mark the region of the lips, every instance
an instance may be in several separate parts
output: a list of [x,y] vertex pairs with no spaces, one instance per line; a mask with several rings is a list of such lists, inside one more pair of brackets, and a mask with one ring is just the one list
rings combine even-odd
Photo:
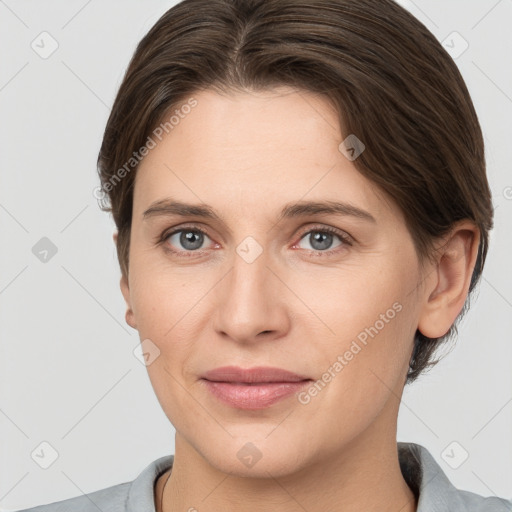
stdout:
[[298,382],[306,380],[312,380],[308,377],[303,375],[299,375],[283,369],[272,367],[263,367],[263,366],[246,369],[234,366],[226,366],[211,370],[205,373],[201,378],[214,382],[225,382],[245,384],[263,383],[280,382],[278,383],[291,382]]
[[269,367],[255,367],[248,369],[231,366],[214,369],[207,372],[202,376],[202,380],[210,394],[224,404],[240,409],[253,410],[264,409],[285,398],[300,391],[313,380],[308,377],[282,369]]

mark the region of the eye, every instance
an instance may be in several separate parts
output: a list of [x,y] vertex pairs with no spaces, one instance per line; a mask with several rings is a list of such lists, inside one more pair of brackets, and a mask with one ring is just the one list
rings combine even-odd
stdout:
[[[206,239],[209,239],[208,234],[197,228],[182,228],[169,233],[164,234],[162,238],[165,242],[173,248],[170,249],[174,252],[189,252],[198,251],[204,247],[202,247]],[[173,249],[177,247],[179,249]]]
[[[337,247],[348,245],[352,245],[350,238],[345,234],[333,228],[323,227],[321,228],[311,229],[304,234],[295,246],[303,249],[322,252],[328,252],[326,253],[334,252]],[[300,245],[305,241],[310,247],[304,247]],[[338,239],[338,243],[336,243],[336,239]]]

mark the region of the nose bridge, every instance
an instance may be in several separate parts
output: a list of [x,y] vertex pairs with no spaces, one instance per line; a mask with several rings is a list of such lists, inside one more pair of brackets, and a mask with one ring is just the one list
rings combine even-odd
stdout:
[[[269,256],[266,252],[264,254],[262,246],[257,247],[254,242],[242,242],[236,249],[236,253],[233,257],[233,269],[231,279],[232,290],[236,294],[241,294],[241,299],[246,295],[245,299],[255,298],[260,295],[265,293],[268,283],[269,272],[267,267]],[[258,248],[261,247],[261,252]]]
[[229,279],[230,295],[237,296],[242,299],[250,305],[251,298],[265,293],[266,286],[268,285],[269,271],[267,267],[270,263],[270,256],[269,251],[264,248],[266,240],[263,240],[265,234],[259,234],[258,240],[254,237],[249,235],[245,236],[234,248],[234,252],[232,255],[232,271]]
[[263,331],[270,331],[281,332],[286,326],[286,315],[283,309],[283,305],[276,302],[278,296],[275,287],[279,285],[279,280],[275,279],[272,272],[266,266],[271,264],[269,255],[255,239],[248,237],[241,242],[235,249],[232,259],[232,269],[222,282],[222,288],[216,304],[217,312],[217,330],[238,341],[247,341],[251,340]]

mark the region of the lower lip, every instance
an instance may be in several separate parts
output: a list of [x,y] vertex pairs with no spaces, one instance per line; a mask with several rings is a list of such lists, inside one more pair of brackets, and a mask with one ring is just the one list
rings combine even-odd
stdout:
[[249,385],[245,384],[222,382],[214,382],[203,379],[209,391],[221,401],[231,406],[241,409],[257,410],[266,408],[287,397],[298,392],[310,383],[310,380],[295,382],[284,382],[253,384]]

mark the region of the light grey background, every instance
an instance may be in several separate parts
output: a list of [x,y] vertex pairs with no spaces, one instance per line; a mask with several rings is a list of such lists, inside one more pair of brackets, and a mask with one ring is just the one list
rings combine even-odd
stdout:
[[[176,2],[159,0],[67,0],[0,0],[0,174],[1,249],[0,254],[0,510],[9,511],[59,500],[134,479],[150,461],[174,451],[174,431],[155,398],[145,367],[132,353],[139,342],[137,333],[124,323],[124,305],[118,284],[120,275],[112,239],[114,225],[107,213],[100,212],[92,190],[97,186],[96,159],[108,113],[135,45],[165,10]],[[401,2],[457,54],[470,45],[456,60],[471,93],[485,133],[489,177],[494,199],[496,219],[487,264],[477,298],[461,326],[458,344],[434,370],[406,389],[399,419],[399,440],[420,442],[430,450],[456,486],[485,495],[512,496],[512,273],[510,266],[512,222],[511,124],[512,106],[512,0],[416,0]],[[56,255],[47,254],[43,263],[31,249],[45,236],[57,247]],[[58,49],[45,59],[40,55],[51,50],[55,39]],[[40,466],[50,463],[53,449],[59,456],[46,470]]]

